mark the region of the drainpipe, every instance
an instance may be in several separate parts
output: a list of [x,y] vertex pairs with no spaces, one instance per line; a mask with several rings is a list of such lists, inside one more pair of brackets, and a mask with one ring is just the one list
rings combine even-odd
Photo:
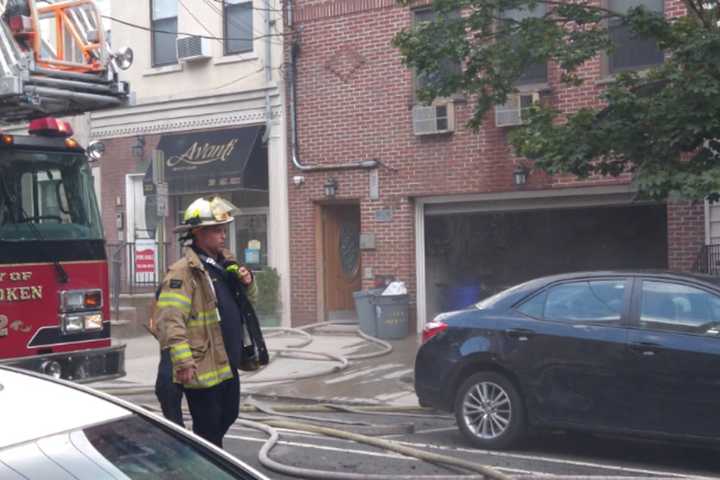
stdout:
[[[296,72],[299,47],[295,39],[290,47],[290,67],[288,72],[290,120],[291,136],[291,152],[293,165],[298,169],[302,171],[309,172],[343,170],[368,170],[378,168],[380,162],[374,159],[361,161],[353,163],[339,164],[307,165],[300,163],[298,152],[296,115]],[[292,0],[287,0],[287,22],[289,31],[292,31],[293,25],[293,5]]]

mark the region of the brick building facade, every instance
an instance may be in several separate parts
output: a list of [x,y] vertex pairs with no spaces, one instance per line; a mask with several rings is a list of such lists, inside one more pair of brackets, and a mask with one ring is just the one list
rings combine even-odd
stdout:
[[[432,135],[416,135],[413,130],[414,77],[390,42],[397,31],[412,24],[414,11],[391,0],[300,0],[292,2],[289,20],[296,44],[286,43],[286,55],[295,66],[288,105],[289,129],[297,128],[296,162],[288,161],[290,226],[292,320],[297,325],[334,318],[334,314],[352,309],[350,290],[371,287],[388,276],[406,282],[410,296],[412,325],[419,326],[445,307],[458,306],[458,296],[485,294],[534,275],[552,273],[559,269],[640,267],[690,269],[706,237],[703,204],[670,203],[665,205],[636,203],[630,178],[581,180],[530,172],[525,185],[514,184],[514,174],[524,163],[513,155],[507,141],[508,128],[499,128],[490,114],[479,131],[473,133],[464,126],[471,116],[472,103],[461,96],[450,100],[455,125],[454,132]],[[522,86],[521,90],[542,92],[543,98],[566,111],[594,105],[609,73],[607,56],[601,56],[580,69],[586,83],[573,89],[561,85],[559,68],[549,63],[544,83]],[[682,1],[665,1],[665,15],[678,15]],[[359,245],[349,239],[356,229],[360,235]],[[534,262],[534,258],[556,258],[551,262]],[[566,258],[561,258],[564,244],[570,245]],[[335,184],[336,193],[326,191]]]

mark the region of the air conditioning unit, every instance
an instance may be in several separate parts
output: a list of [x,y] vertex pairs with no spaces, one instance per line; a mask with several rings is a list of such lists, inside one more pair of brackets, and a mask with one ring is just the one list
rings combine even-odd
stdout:
[[209,40],[205,38],[193,36],[178,38],[176,42],[177,48],[178,59],[183,62],[190,62],[199,60],[203,60],[211,58]]
[[448,133],[454,131],[454,104],[451,102],[443,102],[427,106],[423,105],[417,105],[413,106],[412,112],[413,130],[415,135],[426,135]]
[[495,125],[498,127],[518,126],[526,123],[526,115],[529,108],[540,102],[540,94],[537,92],[510,94],[505,104],[495,106]]

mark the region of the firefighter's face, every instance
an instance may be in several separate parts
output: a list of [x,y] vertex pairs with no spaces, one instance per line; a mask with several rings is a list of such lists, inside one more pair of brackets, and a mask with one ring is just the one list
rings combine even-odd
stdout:
[[213,256],[217,256],[225,246],[225,242],[227,229],[227,225],[215,225],[197,229],[194,233],[195,241],[197,246],[208,254]]

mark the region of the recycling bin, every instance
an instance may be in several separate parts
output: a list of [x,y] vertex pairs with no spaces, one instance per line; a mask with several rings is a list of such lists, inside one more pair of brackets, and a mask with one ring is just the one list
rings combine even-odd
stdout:
[[382,289],[369,289],[371,290],[353,292],[353,294],[358,320],[359,327],[362,332],[373,337],[377,336],[377,330],[375,313],[375,309],[370,300],[382,292]]

